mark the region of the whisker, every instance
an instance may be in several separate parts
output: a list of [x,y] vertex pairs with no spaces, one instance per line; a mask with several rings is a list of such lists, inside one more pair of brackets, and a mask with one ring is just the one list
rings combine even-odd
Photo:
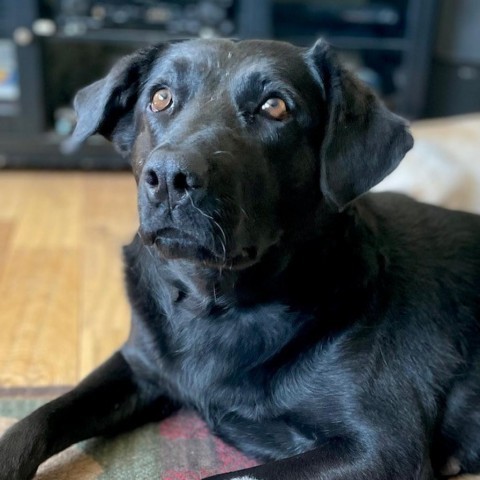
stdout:
[[219,203],[223,203],[228,205],[228,204],[235,208],[239,208],[241,212],[244,216],[247,219],[251,218],[250,217],[246,210],[238,204],[239,202],[235,199],[230,196],[225,195],[222,199],[218,199]]
[[209,215],[203,211],[197,206],[195,205],[192,197],[188,191],[186,189],[186,193],[190,200],[193,207],[194,208],[201,214],[213,222],[213,223],[219,230],[223,238],[223,241],[221,238],[219,239],[223,250],[223,256],[224,264],[226,261],[226,248],[227,240],[226,235],[223,229],[219,223],[210,215]]

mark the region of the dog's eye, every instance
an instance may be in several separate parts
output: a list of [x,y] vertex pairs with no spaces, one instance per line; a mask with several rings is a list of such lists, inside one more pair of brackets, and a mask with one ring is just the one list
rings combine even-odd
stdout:
[[171,90],[169,88],[163,87],[155,92],[150,103],[150,107],[153,112],[157,112],[162,111],[168,108],[172,104],[173,98]]
[[267,100],[261,107],[262,112],[269,116],[271,118],[277,120],[281,120],[285,119],[288,115],[288,109],[285,102],[281,98],[272,97]]

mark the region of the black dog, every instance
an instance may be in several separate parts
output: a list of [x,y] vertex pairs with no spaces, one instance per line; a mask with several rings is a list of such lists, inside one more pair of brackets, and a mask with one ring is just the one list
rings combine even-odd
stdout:
[[39,409],[9,430],[0,442],[0,480],[30,480],[41,462],[73,443],[97,435],[110,434],[165,417],[183,405],[197,410],[214,432],[243,451],[271,463],[215,479],[300,480],[432,480],[440,476],[480,470],[480,217],[428,206],[395,194],[362,195],[394,169],[413,142],[404,122],[381,105],[375,96],[340,67],[322,41],[308,51],[277,42],[208,40],[150,47],[120,61],[107,77],[80,91],[75,102],[79,120],[72,142],[80,143],[96,131],[111,140],[131,160],[138,187],[140,233],[125,250],[127,285],[132,308],[132,332],[124,347],[74,390]]

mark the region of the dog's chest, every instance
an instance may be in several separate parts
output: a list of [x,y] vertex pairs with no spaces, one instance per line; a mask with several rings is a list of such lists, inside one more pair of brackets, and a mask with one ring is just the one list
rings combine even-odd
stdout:
[[163,362],[162,369],[169,382],[183,401],[203,410],[214,408],[232,408],[244,404],[254,405],[258,409],[266,400],[267,378],[265,365],[281,352],[298,332],[304,321],[301,314],[291,312],[286,305],[279,304],[267,304],[245,309],[232,308],[220,314],[194,315],[188,308],[178,308],[171,311],[172,315],[165,319],[163,327],[166,339],[161,347]]
[[[314,447],[323,437],[323,431],[336,431],[332,425],[331,412],[339,412],[339,398],[344,394],[340,387],[345,381],[332,375],[332,355],[325,352],[326,346],[305,346],[305,351],[299,346],[292,347],[305,321],[301,314],[295,314],[283,305],[268,305],[251,310],[230,312],[218,317],[192,317],[184,324],[177,318],[177,325],[172,327],[172,350],[167,356],[171,358],[162,367],[173,394],[184,404],[196,409],[214,431],[243,450],[270,459],[296,454]],[[313,407],[317,413],[305,415]],[[246,431],[249,441],[242,443]],[[336,414],[333,425],[339,419]]]

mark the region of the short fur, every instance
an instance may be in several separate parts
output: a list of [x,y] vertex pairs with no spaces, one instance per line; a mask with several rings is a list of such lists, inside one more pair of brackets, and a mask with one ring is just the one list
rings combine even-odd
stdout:
[[[446,474],[480,471],[480,293],[480,217],[426,205],[397,194],[365,194],[396,167],[413,142],[405,122],[391,112],[363,85],[340,66],[323,41],[308,50],[277,42],[199,40],[151,47],[120,60],[107,77],[80,91],[75,101],[79,121],[69,147],[74,148],[95,132],[106,136],[131,161],[138,188],[140,232],[125,250],[126,280],[132,311],[132,333],[122,349],[69,393],[43,407],[10,429],[0,441],[0,480],[30,480],[42,461],[73,443],[92,436],[112,433],[167,416],[182,405],[196,410],[220,437],[267,464],[243,471],[218,476],[214,479],[301,480],[375,479],[432,480]],[[289,110],[286,119],[270,119],[261,106],[269,97],[283,98]],[[153,113],[149,107],[154,91],[166,86],[172,90],[173,104],[164,111]]]

